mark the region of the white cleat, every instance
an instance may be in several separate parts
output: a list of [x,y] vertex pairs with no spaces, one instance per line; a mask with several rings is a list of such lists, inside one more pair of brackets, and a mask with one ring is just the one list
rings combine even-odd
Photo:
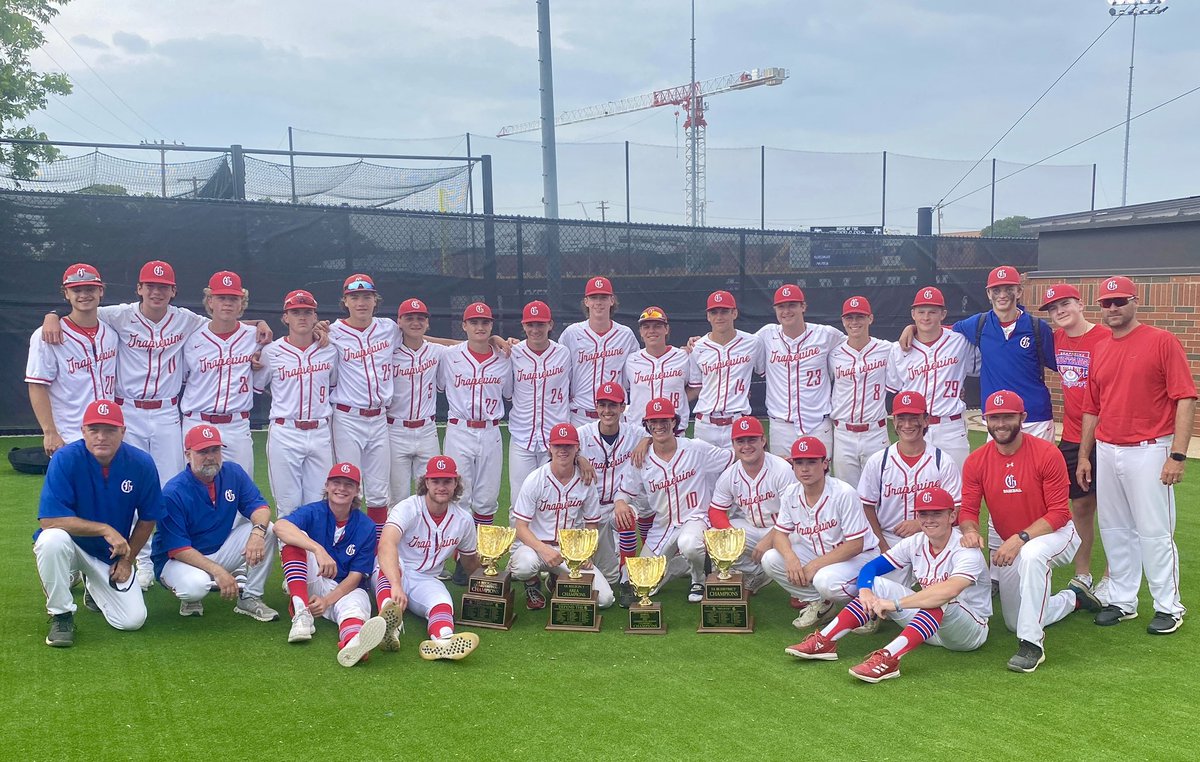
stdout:
[[872,617],[867,624],[850,630],[853,634],[860,635],[870,635],[877,632],[881,624],[881,619],[877,617]]
[[799,629],[804,629],[815,626],[821,623],[822,619],[827,618],[833,609],[833,601],[828,600],[824,600],[819,602],[810,602],[802,609],[800,615],[793,620],[793,626]]
[[288,643],[306,642],[311,640],[316,631],[314,619],[310,611],[306,608],[299,610],[293,617],[290,630],[288,636]]
[[403,624],[402,615],[394,600],[389,598],[384,603],[380,611],[379,617],[383,619],[386,625],[386,630],[379,648],[385,652],[396,652],[400,651],[399,633],[403,631]]
[[203,601],[182,601],[180,605],[179,615],[184,617],[197,616],[202,617],[204,613],[204,606]]
[[448,638],[423,641],[418,648],[421,658],[428,660],[461,660],[471,653],[479,644],[479,637],[474,633],[456,633]]
[[154,584],[155,579],[152,565],[138,562],[136,570],[136,577],[139,585],[143,592],[151,588]]
[[352,667],[365,657],[382,642],[387,625],[381,617],[374,617],[365,622],[357,636],[338,652],[337,657],[338,663],[346,667]]

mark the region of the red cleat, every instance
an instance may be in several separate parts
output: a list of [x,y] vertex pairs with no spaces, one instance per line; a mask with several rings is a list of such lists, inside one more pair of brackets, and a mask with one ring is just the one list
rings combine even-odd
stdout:
[[809,635],[801,642],[785,649],[785,653],[801,659],[812,660],[838,660],[837,642],[824,636],[819,632],[814,632]]
[[899,659],[890,655],[884,650],[880,649],[871,653],[865,661],[849,670],[850,675],[868,683],[878,683],[887,679],[895,678],[900,676]]

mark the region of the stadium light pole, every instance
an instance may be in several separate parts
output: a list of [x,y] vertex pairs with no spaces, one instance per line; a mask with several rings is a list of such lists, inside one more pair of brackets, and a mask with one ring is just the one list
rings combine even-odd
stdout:
[[559,213],[556,162],[556,147],[552,65],[552,51],[550,25],[550,0],[537,0],[540,89],[544,217],[557,220]]
[[1167,5],[1161,0],[1108,0],[1110,15],[1115,17],[1128,16],[1132,17],[1131,47],[1127,95],[1127,111],[1125,125],[1121,206],[1127,205],[1127,192],[1129,161],[1130,133],[1135,48],[1136,44],[1136,22],[1139,15],[1157,15],[1167,11]]

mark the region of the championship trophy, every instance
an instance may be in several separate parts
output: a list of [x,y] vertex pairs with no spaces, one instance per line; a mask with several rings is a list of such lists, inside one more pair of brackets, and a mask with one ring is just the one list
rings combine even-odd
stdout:
[[660,582],[666,570],[667,562],[666,556],[630,557],[625,562],[631,583],[640,599],[628,609],[629,622],[625,632],[631,634],[666,634],[666,627],[662,617],[661,603],[650,601],[649,594]]
[[581,571],[582,565],[588,561],[596,551],[599,535],[597,529],[561,529],[558,534],[559,552],[566,561],[570,573],[565,578],[560,575],[556,577],[549,608],[550,614],[546,630],[581,631],[600,631],[602,617],[598,613],[597,594],[593,587],[594,574],[590,571]]
[[509,630],[515,617],[513,604],[514,592],[511,586],[511,573],[507,570],[500,572],[497,568],[497,560],[507,552],[515,537],[515,528],[503,526],[479,525],[477,529],[477,549],[482,566],[469,577],[467,589],[462,596],[458,621],[462,624],[495,629]]
[[706,577],[701,605],[701,620],[698,633],[753,633],[753,618],[750,614],[742,573],[730,574],[730,568],[741,556],[745,548],[746,534],[744,529],[725,528],[704,530],[705,549],[718,571]]

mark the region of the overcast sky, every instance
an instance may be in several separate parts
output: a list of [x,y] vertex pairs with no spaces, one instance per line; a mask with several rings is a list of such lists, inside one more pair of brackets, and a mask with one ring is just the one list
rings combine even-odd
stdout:
[[[48,70],[65,69],[78,86],[74,95],[55,101],[33,122],[56,139],[126,142],[155,138],[200,145],[286,146],[287,126],[326,134],[429,141],[430,150],[463,152],[459,139],[470,131],[485,150],[498,127],[539,116],[536,11],[534,0],[381,3],[362,0],[265,2],[177,2],[169,0],[74,0],[63,9],[33,62]],[[709,103],[709,218],[721,224],[757,224],[757,151],[722,154],[714,149],[765,146],[793,151],[890,154],[974,161],[1111,22],[1105,0],[1023,3],[894,0],[853,3],[800,3],[781,0],[698,0],[696,27],[698,80],[756,67],[783,66],[792,74],[786,84],[720,95]],[[685,83],[689,75],[689,6],[687,0],[557,0],[552,7],[556,110],[575,108]],[[1124,119],[1131,19],[1121,19],[993,153],[1006,162],[1031,163]],[[1200,91],[1133,122],[1129,200],[1136,203],[1195,194],[1200,158]],[[1134,114],[1200,85],[1200,11],[1193,2],[1175,2],[1167,13],[1138,21]],[[1089,203],[1091,163],[1098,163],[1097,207],[1120,204],[1123,127],[1050,160],[1055,164],[1089,165],[1068,175],[1072,193],[1054,192],[1058,206],[1031,190],[1005,196],[1000,214],[1072,211]],[[618,165],[622,141],[667,146],[654,155],[674,160],[683,122],[670,107],[559,128],[559,141],[615,145],[596,153],[601,163]],[[784,227],[806,217],[846,215],[846,223],[879,217],[879,192],[864,180],[853,201],[839,200],[837,209],[808,214],[772,194],[767,217]],[[921,175],[926,184],[891,210],[897,226],[911,227],[912,206],[939,200],[966,165],[897,165],[889,173]],[[498,210],[537,215],[540,168],[535,146],[496,170],[521,177],[506,198],[498,191]],[[572,185],[560,191],[565,213],[597,215],[596,201],[607,200],[624,216],[623,185],[609,179],[593,188]],[[681,221],[682,183],[674,163],[666,162],[671,198],[635,199],[633,218]],[[986,193],[946,209],[948,229],[970,228],[988,211]],[[875,173],[875,158],[863,155],[828,164],[832,176],[858,161],[862,172]],[[339,140],[305,135],[306,148],[337,151]],[[723,156],[745,174],[736,181],[718,176]],[[103,84],[66,45],[64,36],[108,85]],[[825,183],[837,180],[805,165]],[[643,174],[654,168],[654,158],[644,159]]]

